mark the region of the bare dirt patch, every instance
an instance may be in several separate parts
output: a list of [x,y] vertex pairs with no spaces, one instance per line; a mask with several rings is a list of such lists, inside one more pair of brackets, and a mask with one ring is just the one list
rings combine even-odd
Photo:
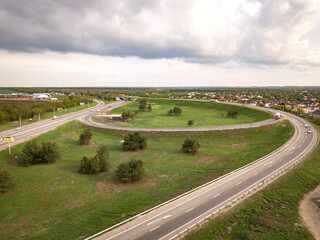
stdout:
[[202,157],[197,159],[193,162],[196,166],[197,165],[201,164],[206,163],[206,164],[211,163],[217,160],[218,157],[216,156],[204,156]]
[[319,229],[320,223],[320,185],[313,191],[308,193],[303,199],[300,203],[299,210],[300,216],[302,217],[303,223],[309,230],[317,240],[320,240],[320,227]]
[[233,149],[237,149],[246,147],[248,143],[246,142],[242,143],[234,144],[232,146]]
[[98,182],[96,185],[97,193],[101,195],[112,194],[117,193],[115,192],[120,192],[122,189],[126,187],[126,184],[113,184],[105,182]]

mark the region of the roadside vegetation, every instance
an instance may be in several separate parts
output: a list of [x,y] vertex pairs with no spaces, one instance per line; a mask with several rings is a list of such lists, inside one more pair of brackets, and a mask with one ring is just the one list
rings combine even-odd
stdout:
[[[292,170],[272,183],[264,189],[256,193],[248,199],[245,200],[227,212],[222,214],[205,225],[200,229],[189,234],[183,239],[190,240],[196,239],[199,240],[204,239],[208,240],[221,239],[250,239],[254,240],[259,239],[314,239],[310,232],[302,223],[299,214],[299,203],[307,193],[314,189],[319,185],[320,179],[320,147],[318,146],[315,151]],[[320,131],[320,126],[316,128]]]
[[[138,151],[123,151],[123,143],[124,135],[109,131],[104,131],[91,128],[92,136],[89,145],[83,146],[79,143],[79,135],[88,127],[76,122],[71,122],[43,135],[39,136],[35,141],[39,144],[54,140],[58,145],[61,156],[54,164],[38,164],[22,169],[16,157],[20,155],[25,145],[20,145],[12,149],[13,154],[9,156],[7,151],[0,152],[0,163],[16,181],[16,187],[0,196],[0,239],[72,239],[83,238],[115,224],[136,214],[193,188],[251,162],[283,145],[293,135],[293,128],[287,121],[260,128],[198,133],[144,133],[141,137],[147,137],[148,147]],[[107,146],[110,166],[107,171],[96,174],[79,174],[82,156],[93,159],[101,146]],[[201,146],[196,155],[186,154],[182,151],[181,147],[187,136],[196,140]],[[127,176],[120,174],[119,166],[124,163],[128,163],[133,159],[139,160],[128,169],[142,169],[138,175],[126,169]]]
[[[262,111],[236,106],[212,102],[201,102],[177,100],[151,99],[144,99],[151,107],[153,111],[145,111],[141,114],[135,115],[135,111],[139,108],[140,104],[139,100],[120,107],[111,111],[112,114],[121,114],[125,113],[125,120],[130,122],[130,126],[135,127],[144,127],[148,128],[159,127],[165,128],[166,127],[185,127],[187,122],[191,119],[193,120],[193,127],[202,127],[241,124],[265,120],[272,117],[272,115]],[[180,116],[178,117],[169,117],[171,116]]]
[[[60,101],[42,101],[16,100],[0,100],[0,132],[15,127],[19,127],[19,121],[21,120],[21,125],[26,125],[39,120],[33,117],[40,114],[40,119],[42,120],[50,118],[54,116],[59,116],[64,114],[74,112],[97,104],[91,99],[83,97],[72,96],[66,97]],[[84,104],[86,105],[80,106],[80,102],[86,103]],[[32,121],[29,120],[32,119]]]

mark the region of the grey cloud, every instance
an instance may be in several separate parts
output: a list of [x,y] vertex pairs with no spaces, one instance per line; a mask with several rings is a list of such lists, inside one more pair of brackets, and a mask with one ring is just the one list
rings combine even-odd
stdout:
[[[282,64],[298,61],[313,62],[308,56],[311,47],[302,38],[315,27],[314,20],[319,13],[319,7],[312,1],[289,0],[273,1],[247,1],[260,3],[260,8],[256,15],[249,16],[241,7],[242,2],[236,12],[240,17],[236,20],[230,20],[233,16],[226,15],[225,19],[218,19],[220,2],[213,5],[212,19],[205,18],[200,11],[195,17],[193,13],[197,7],[197,1],[189,0],[179,1],[139,0],[135,1],[125,0],[93,1],[59,0],[52,1],[38,0],[19,1],[15,0],[5,0],[0,2],[0,50],[32,52],[37,51],[76,52],[113,56],[138,56],[144,58],[183,58],[190,62],[213,63],[233,60],[251,63]],[[221,31],[219,21],[226,21],[225,26]],[[206,30],[200,31],[203,26]],[[199,19],[199,25],[195,24]]]

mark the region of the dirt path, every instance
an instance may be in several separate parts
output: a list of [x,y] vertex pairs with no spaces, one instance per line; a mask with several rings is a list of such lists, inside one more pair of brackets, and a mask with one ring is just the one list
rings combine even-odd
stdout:
[[301,217],[302,217],[303,221],[306,226],[317,240],[320,240],[320,188],[320,184],[315,190],[307,194],[303,199],[300,204],[299,211]]

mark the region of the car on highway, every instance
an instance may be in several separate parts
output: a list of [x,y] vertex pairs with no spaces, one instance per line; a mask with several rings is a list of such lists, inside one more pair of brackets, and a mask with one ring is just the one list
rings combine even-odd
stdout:
[[57,116],[53,116],[52,120],[54,120],[58,118]]
[[307,133],[312,133],[311,130],[308,130]]
[[20,130],[21,128],[22,127],[18,127],[14,130]]
[[100,109],[97,109],[97,112],[100,112]]
[[309,127],[307,126],[309,125],[304,125],[305,128]]

